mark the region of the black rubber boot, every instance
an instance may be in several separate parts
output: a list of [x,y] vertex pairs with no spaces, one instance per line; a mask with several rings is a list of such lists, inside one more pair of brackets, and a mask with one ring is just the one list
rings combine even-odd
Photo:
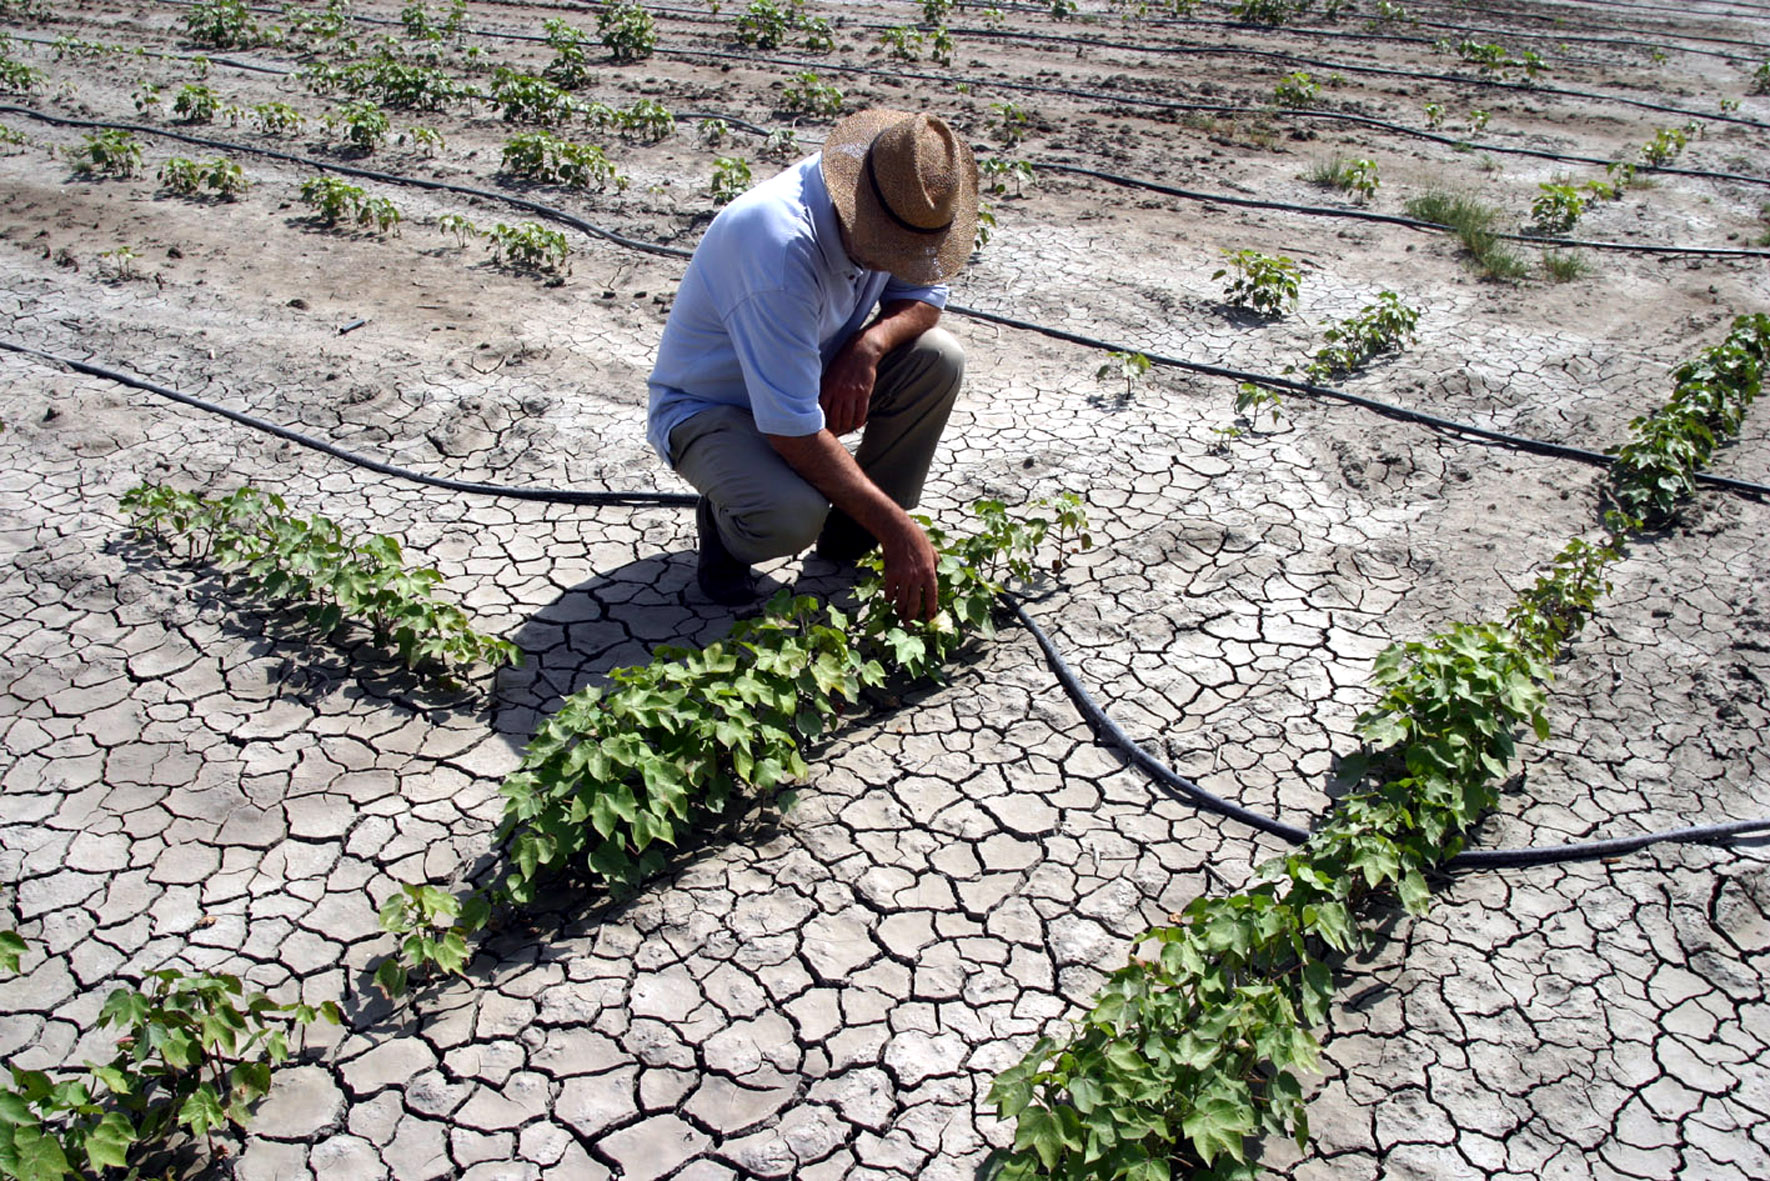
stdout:
[[877,539],[842,510],[832,508],[816,545],[816,552],[819,557],[838,563],[853,563],[865,556],[879,545]]
[[699,550],[697,566],[697,582],[703,594],[715,603],[730,606],[748,605],[756,599],[755,577],[749,567],[728,552],[719,534],[710,500],[703,495],[697,504],[696,519],[699,535]]

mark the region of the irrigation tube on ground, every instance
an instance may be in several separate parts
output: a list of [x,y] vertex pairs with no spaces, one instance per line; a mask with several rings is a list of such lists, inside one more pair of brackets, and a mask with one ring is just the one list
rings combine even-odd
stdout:
[[[631,492],[541,489],[457,481],[418,473],[359,455],[307,435],[111,368],[65,358],[0,338],[0,348],[164,397],[388,476],[457,492],[570,504],[640,505],[645,504],[688,505],[698,499],[691,494],[644,491]],[[1036,641],[1058,681],[1102,744],[1114,749],[1167,790],[1203,810],[1210,811],[1291,843],[1306,842],[1310,832],[1218,797],[1148,754],[1103,710],[1077,678],[1050,639],[1013,595],[1003,592],[1002,599]],[[1463,852],[1438,868],[1447,870],[1517,868],[1618,856],[1662,843],[1717,843],[1770,832],[1770,818],[1659,831],[1628,837],[1571,844]]]

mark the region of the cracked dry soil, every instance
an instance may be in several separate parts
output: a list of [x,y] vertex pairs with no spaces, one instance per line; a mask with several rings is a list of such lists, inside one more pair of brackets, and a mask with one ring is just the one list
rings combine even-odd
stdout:
[[[236,971],[279,998],[344,1003],[344,1028],[317,1028],[221,1171],[243,1178],[962,1178],[1011,1135],[983,1101],[992,1075],[1083,1002],[1140,931],[1204,892],[1238,888],[1277,846],[1172,801],[1095,745],[1023,634],[982,643],[946,684],[847,723],[816,755],[796,802],[691,851],[635,901],[615,907],[567,888],[483,941],[466,975],[391,1006],[370,987],[380,903],[403,881],[460,882],[488,857],[499,779],[558,698],[666,642],[707,642],[730,623],[692,591],[693,521],[676,508],[573,508],[441,494],[382,478],[137,392],[0,352],[0,900],[33,947],[21,976],[0,982],[0,1057],[38,1068],[105,1056],[94,1020],[108,988],[159,966]],[[949,314],[969,353],[969,380],[924,507],[951,526],[977,496],[1085,495],[1098,542],[1036,611],[1116,718],[1206,788],[1303,824],[1323,810],[1381,647],[1500,610],[1537,565],[1596,520],[1600,473],[1297,398],[1233,440],[1232,384],[1162,369],[1125,394],[1082,347]],[[7,339],[139,374],[399,464],[463,478],[542,486],[681,489],[642,445],[643,380],[682,264],[577,234],[562,286],[496,267],[431,224],[448,211],[488,224],[523,216],[487,201],[370,183],[405,211],[397,237],[321,231],[295,196],[314,166],[237,153],[254,187],[237,203],[180,200],[153,179],[166,156],[220,154],[145,133],[142,176],[92,181],[68,170],[82,131],[7,112],[0,168],[0,264]],[[1443,880],[1429,918],[1387,916],[1369,950],[1344,964],[1307,1145],[1259,1144],[1269,1175],[1296,1178],[1760,1178],[1770,1174],[1770,884],[1763,847],[1744,844]],[[1485,86],[1431,40],[1466,35],[1543,51],[1552,85],[1712,111],[1727,97],[1754,126],[1710,121],[1679,165],[1763,177],[1770,99],[1744,93],[1770,28],[1751,5],[1418,5],[1414,25],[1361,36],[1360,20],[1267,31],[1206,19],[1137,27],[1008,12],[1005,31],[1137,42],[1130,48],[1005,38],[965,8],[952,68],[889,61],[877,30],[911,18],[906,4],[811,6],[840,22],[835,53],[807,61],[864,104],[943,110],[986,154],[1074,164],[1220,194],[1349,207],[1299,178],[1318,159],[1366,154],[1380,162],[1379,213],[1434,184],[1474,192],[1521,222],[1539,182],[1602,170],[1280,113],[1214,117],[1005,84],[1257,106],[1293,64],[1228,52],[1249,48],[1333,61],[1325,106],[1421,127],[1425,101],[1480,142],[1610,159],[1679,120],[1612,101]],[[1383,289],[1422,310],[1418,345],[1345,383],[1358,393],[1505,430],[1601,449],[1668,394],[1668,371],[1770,298],[1764,261],[1599,252],[1573,283],[1481,281],[1445,238],[1394,227],[1197,202],[1049,172],[993,199],[999,231],[954,287],[956,302],[1186,359],[1277,373]],[[1534,744],[1479,845],[1550,843],[1766,813],[1766,506],[1709,492],[1680,527],[1637,545],[1552,688],[1552,739]],[[317,644],[212,578],[130,543],[116,498],[143,480],[214,492],[251,482],[360,531],[390,532],[439,570],[482,628],[518,640],[527,662],[451,697],[418,693],[357,635]],[[197,76],[188,59],[53,53],[56,36],[189,55],[178,6],[100,2],[9,24],[15,54],[49,75],[25,106],[70,118],[125,122],[345,164],[288,51],[218,52],[206,80],[229,105],[289,101],[310,120],[293,138],[136,112],[130,97],[145,78],[171,94]],[[660,56],[634,67],[594,60],[586,96],[786,126],[778,89],[798,51],[738,60],[727,12],[659,11]],[[657,145],[603,139],[631,183],[623,192],[522,191],[632,237],[690,247],[709,217],[712,157],[741,151],[766,175],[757,136],[708,147],[687,120]],[[1743,246],[1762,233],[1763,184],[1668,175],[1588,212],[1582,236],[1662,245]],[[434,155],[391,144],[357,164],[494,190],[506,126],[489,107],[394,115],[445,134]],[[1220,249],[1287,253],[1305,268],[1299,313],[1259,323],[1220,306]],[[539,69],[546,5],[469,4],[484,57]],[[1769,454],[1760,410],[1718,469],[1762,481]],[[992,102],[1030,111],[1025,144],[996,146]],[[397,3],[358,3],[370,38],[399,34]],[[812,559],[772,575],[822,594],[839,583]],[[1451,84],[1368,69],[1465,74]],[[808,148],[829,122],[797,121]]]

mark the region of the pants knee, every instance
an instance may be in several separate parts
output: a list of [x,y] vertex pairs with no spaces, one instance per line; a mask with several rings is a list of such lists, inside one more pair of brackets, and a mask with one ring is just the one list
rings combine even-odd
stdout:
[[794,554],[809,548],[817,539],[830,510],[829,504],[808,484],[777,496],[765,505],[751,506],[735,513],[721,515],[727,544],[734,556],[752,564]]

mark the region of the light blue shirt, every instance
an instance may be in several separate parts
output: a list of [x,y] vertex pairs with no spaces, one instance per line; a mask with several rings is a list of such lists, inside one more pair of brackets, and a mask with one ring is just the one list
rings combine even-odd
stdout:
[[669,432],[695,414],[718,404],[749,408],[760,432],[784,436],[806,436],[821,430],[826,422],[818,401],[823,368],[841,345],[864,326],[877,303],[908,299],[945,307],[947,287],[905,285],[886,272],[863,270],[845,255],[835,208],[822,179],[819,156],[813,156],[741,195],[715,218],[696,249],[675,297],[649,381],[648,442],[669,463]]

